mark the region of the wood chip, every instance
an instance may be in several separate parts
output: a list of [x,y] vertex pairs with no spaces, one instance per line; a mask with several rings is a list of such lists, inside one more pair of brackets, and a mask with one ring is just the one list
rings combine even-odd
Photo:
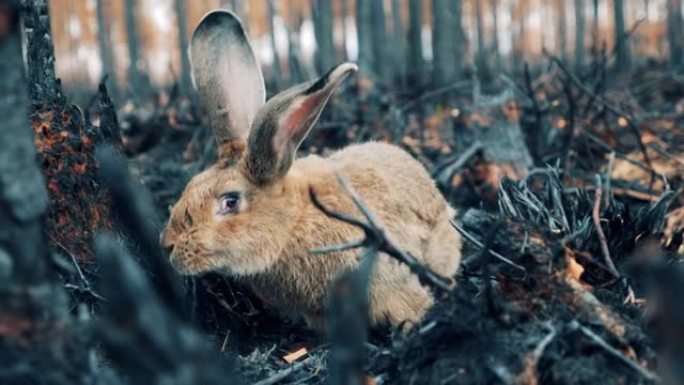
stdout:
[[292,363],[305,356],[308,354],[308,350],[304,347],[303,347],[282,357],[283,360],[288,363]]

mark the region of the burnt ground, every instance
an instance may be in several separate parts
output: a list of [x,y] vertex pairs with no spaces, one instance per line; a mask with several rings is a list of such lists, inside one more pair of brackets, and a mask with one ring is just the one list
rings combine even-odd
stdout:
[[[458,226],[466,235],[464,257],[456,288],[437,303],[421,325],[404,335],[390,330],[374,330],[365,346],[364,368],[367,383],[446,384],[518,383],[523,384],[642,384],[662,381],[676,383],[676,366],[666,364],[678,353],[679,319],[674,308],[682,305],[676,291],[680,281],[680,195],[682,160],[682,81],[661,70],[645,71],[632,79],[618,78],[607,84],[593,83],[596,94],[584,93],[568,74],[554,67],[534,82],[517,86],[514,99],[518,102],[522,131],[528,144],[535,135],[545,135],[533,152],[534,162],[524,176],[506,172],[506,166],[488,159],[486,149],[474,151],[468,159],[457,158],[473,144],[475,101],[463,95],[451,104],[463,114],[440,114],[435,101],[425,100],[422,109],[425,126],[416,125],[417,112],[401,110],[400,100],[390,100],[376,110],[353,104],[354,90],[349,88],[330,109],[304,147],[304,152],[339,147],[356,140],[391,139],[419,157],[429,170],[437,171],[454,162],[463,162],[440,186],[459,210]],[[210,275],[184,282],[191,301],[192,322],[200,328],[217,355],[235,357],[236,372],[248,382],[266,379],[267,383],[325,383],[329,346],[324,338],[274,315],[244,288],[225,277]],[[138,122],[134,112],[124,118],[132,173],[151,194],[158,215],[164,219],[190,176],[212,161],[212,141],[201,124],[181,107],[170,107],[157,116]],[[286,363],[283,358],[304,346],[309,352],[293,364]],[[650,158],[645,161],[637,135]],[[159,134],[170,121],[172,129]],[[359,119],[374,122],[372,129]],[[605,241],[596,229],[597,218]]]

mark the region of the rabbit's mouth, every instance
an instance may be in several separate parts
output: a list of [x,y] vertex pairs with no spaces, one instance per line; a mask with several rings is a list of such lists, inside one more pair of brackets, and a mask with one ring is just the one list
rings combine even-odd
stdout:
[[203,256],[191,255],[184,255],[175,251],[171,253],[169,261],[178,274],[192,276],[213,271],[217,269],[216,263],[213,262],[213,258],[208,258]]

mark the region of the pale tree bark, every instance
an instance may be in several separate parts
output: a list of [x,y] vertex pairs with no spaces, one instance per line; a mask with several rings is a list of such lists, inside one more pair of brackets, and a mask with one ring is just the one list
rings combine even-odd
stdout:
[[624,0],[614,0],[615,35],[616,70],[621,71],[627,71],[631,66],[631,51],[626,29],[625,14]]
[[128,75],[128,88],[135,96],[139,96],[141,88],[140,81],[141,81],[139,69],[139,37],[136,14],[136,0],[125,0],[125,20],[127,35],[128,54],[129,58]]
[[109,88],[115,95],[118,91],[118,86],[116,70],[116,66],[112,49],[105,8],[105,0],[97,0],[96,5],[97,27],[98,41],[100,57],[102,64],[102,72],[103,76],[107,76],[109,80]]
[[684,64],[684,21],[682,15],[682,0],[667,0],[667,28],[670,53],[671,66],[676,69],[681,69]]
[[174,0],[175,11],[177,19],[177,23],[180,53],[180,61],[181,65],[180,74],[180,81],[179,83],[182,94],[187,96],[189,94],[191,86],[190,65],[188,53],[187,17],[185,0]]
[[432,36],[433,58],[433,82],[436,87],[444,86],[454,82],[460,78],[462,65],[463,51],[463,34],[461,18],[462,16],[462,0],[432,0],[433,20],[433,32]]
[[406,38],[402,22],[401,13],[401,0],[392,0],[392,31],[393,41],[392,54],[393,62],[391,66],[394,70],[393,76],[395,80],[399,80],[402,84],[404,82],[406,75],[406,45],[405,40]]
[[312,15],[314,27],[317,49],[315,59],[316,69],[319,74],[323,74],[333,67],[337,61],[335,53],[333,34],[334,21],[333,14],[333,5],[331,0],[317,0],[312,2]]
[[407,64],[408,62],[407,76],[408,86],[418,92],[423,85],[424,79],[424,64],[422,38],[423,17],[423,5],[422,0],[409,0],[409,18]]
[[585,7],[585,0],[575,0],[575,18],[576,22],[575,47],[575,64],[577,71],[581,71],[584,68],[586,52],[585,43],[585,30],[586,26]]
[[348,49],[348,32],[347,19],[349,15],[349,7],[348,0],[341,0],[340,7],[341,7],[340,11],[341,15],[342,27],[342,49],[343,47],[342,57],[345,61],[349,60],[348,52],[347,47]]

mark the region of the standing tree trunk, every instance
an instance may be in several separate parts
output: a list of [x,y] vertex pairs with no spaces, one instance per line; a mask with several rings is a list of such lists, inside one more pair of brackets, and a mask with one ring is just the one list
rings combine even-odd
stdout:
[[513,33],[511,34],[512,40],[512,70],[515,72],[522,72],[524,66],[524,62],[526,47],[525,41],[526,35],[526,22],[527,0],[519,0],[519,1],[511,3],[513,19],[515,27]]
[[499,39],[498,16],[499,0],[490,0],[490,5],[493,27],[492,34],[493,32],[492,41],[492,49],[494,53],[494,70],[496,74],[501,73],[502,69],[502,59],[500,50]]
[[32,125],[40,163],[47,181],[50,203],[50,212],[46,222],[47,232],[53,242],[63,248],[67,248],[71,254],[82,260],[88,260],[92,254],[92,236],[98,229],[112,229],[108,198],[96,182],[97,170],[93,150],[100,138],[94,130],[88,130],[80,109],[67,101],[55,76],[54,63],[54,51],[50,31],[48,6],[46,0],[27,1],[27,9],[23,19],[27,42],[27,62]]
[[356,1],[356,26],[358,46],[358,62],[360,70],[363,73],[367,76],[374,76],[375,66],[372,33],[373,29],[372,24],[372,5],[371,1]]
[[177,24],[179,39],[180,56],[181,70],[179,83],[181,91],[184,96],[189,96],[191,85],[190,64],[188,54],[187,16],[185,5],[185,0],[174,0],[175,11],[177,19]]
[[624,0],[614,0],[615,35],[616,68],[619,71],[627,71],[631,66],[631,52],[626,29]]
[[[45,181],[36,162],[36,154],[31,135],[31,126],[28,119],[29,107],[26,82],[23,69],[19,20],[19,1],[0,3],[0,16],[10,23],[0,30],[0,69],[3,75],[0,79],[0,113],[3,117],[3,127],[0,131],[0,144],[3,149],[0,153],[0,229],[0,275],[4,281],[11,275],[14,282],[27,284],[40,282],[46,278],[47,268],[47,249],[43,240],[42,220],[47,208],[48,197],[45,188]],[[2,312],[8,311],[4,305],[0,305]],[[7,288],[2,282],[0,289]],[[4,291],[0,290],[4,299]],[[9,304],[1,300],[1,304]],[[31,87],[34,94],[35,88]]]
[[129,58],[128,79],[128,88],[135,97],[139,97],[141,89],[139,67],[139,47],[138,30],[136,16],[136,0],[125,0],[125,20],[127,35],[127,41]]
[[475,13],[477,36],[477,51],[476,58],[477,70],[480,80],[484,82],[489,82],[491,79],[487,58],[487,49],[485,40],[484,23],[481,1],[475,1]]
[[315,59],[316,69],[319,74],[323,74],[332,68],[337,62],[336,58],[333,35],[334,20],[333,15],[333,7],[332,0],[317,0],[312,2],[312,13],[317,49]]
[[684,64],[684,20],[682,16],[682,0],[667,0],[667,25],[668,39],[670,50],[670,54],[671,66],[676,69],[680,69]]
[[557,19],[557,23],[558,29],[557,28],[558,38],[557,42],[558,46],[558,52],[562,61],[566,63],[568,59],[567,40],[567,25],[565,0],[556,0],[555,7]]
[[581,72],[584,67],[586,53],[585,44],[585,26],[586,22],[585,15],[585,0],[575,0],[576,31],[575,38],[575,65],[577,71]]
[[463,40],[463,33],[461,21],[462,9],[462,4],[461,0],[432,0],[433,19],[433,36],[432,40],[433,52],[433,82],[436,87],[442,87],[451,84],[459,79],[462,66]]
[[280,58],[278,51],[274,21],[278,14],[276,0],[267,0],[268,10],[268,21],[270,33],[270,41],[273,54],[273,63],[272,67],[273,73],[273,80],[277,91],[283,86],[283,81]]
[[[3,123],[0,133],[0,253],[0,350],[0,359],[3,363],[2,382],[9,384],[58,383],[83,383],[94,380],[87,368],[89,350],[80,345],[80,336],[72,333],[67,298],[60,284],[51,279],[51,257],[46,244],[43,223],[47,209],[48,195],[36,158],[36,152],[31,136],[32,131],[29,119],[29,106],[22,54],[19,20],[19,1],[0,1],[0,19],[4,21],[0,33],[0,107]],[[28,1],[23,4],[25,27],[37,28],[26,33],[48,32],[34,23],[41,17],[47,17],[45,0],[39,1]],[[56,85],[53,78],[46,83],[54,92]],[[37,90],[31,86],[33,94]]]
[[600,3],[599,0],[593,0],[593,4],[592,8],[593,12],[592,25],[592,40],[593,50],[597,53],[601,46],[600,39],[600,34],[599,11],[599,7]]
[[100,56],[102,64],[102,70],[103,76],[108,76],[110,88],[115,95],[118,91],[118,84],[116,74],[116,67],[112,50],[112,45],[109,36],[109,30],[106,18],[105,5],[105,0],[97,0],[96,7],[98,31],[98,41]]
[[401,0],[392,0],[392,32],[393,40],[392,55],[393,61],[392,66],[394,70],[393,76],[395,81],[397,81],[403,85],[406,77],[406,46],[405,39],[406,39],[402,22],[401,13]]
[[387,85],[392,72],[387,70],[387,54],[388,50],[385,11],[384,8],[383,0],[368,0],[371,4],[371,35],[373,50],[373,55],[374,73],[379,81]]
[[423,16],[422,18],[423,8],[422,0],[409,0],[409,18],[408,41],[408,53],[407,61],[408,65],[407,74],[407,81],[409,88],[414,90],[419,94],[423,86],[424,78],[424,64],[422,38]]

